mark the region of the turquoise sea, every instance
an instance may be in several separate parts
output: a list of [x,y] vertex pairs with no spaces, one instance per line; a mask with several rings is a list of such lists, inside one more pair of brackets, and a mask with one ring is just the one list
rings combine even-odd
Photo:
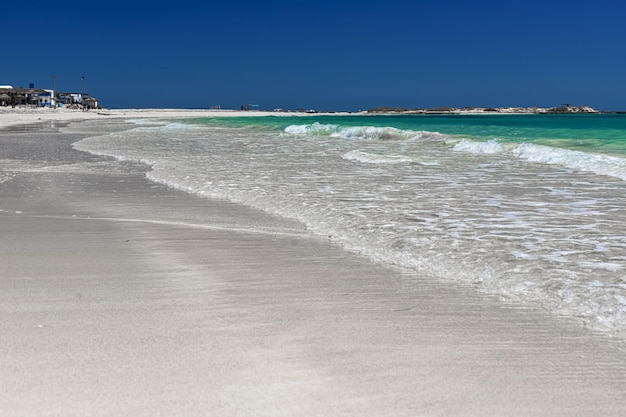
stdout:
[[124,160],[135,160],[151,165],[150,179],[208,198],[223,198],[303,222],[309,230],[380,262],[410,268],[456,285],[472,285],[479,291],[497,295],[505,302],[529,303],[558,314],[576,318],[590,328],[617,334],[626,330],[626,116],[607,114],[563,115],[363,115],[299,116],[283,115],[261,117],[223,117],[156,122],[136,119],[133,129],[83,140],[75,145],[79,149]]
[[[390,127],[406,131],[424,131],[437,132],[452,136],[458,136],[478,141],[495,139],[507,143],[532,143],[574,149],[611,153],[626,154],[626,114],[571,114],[559,115],[500,114],[496,115],[368,115],[346,116],[310,116],[306,124],[328,126],[336,125],[338,129],[366,126],[379,127]],[[217,126],[242,127],[252,126],[269,129],[284,129],[292,125],[299,125],[302,121],[301,116],[271,117],[236,117],[197,119],[191,122]]]

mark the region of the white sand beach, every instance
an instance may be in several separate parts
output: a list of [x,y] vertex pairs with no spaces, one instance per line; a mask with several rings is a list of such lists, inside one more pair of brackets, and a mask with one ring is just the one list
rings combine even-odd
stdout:
[[[117,162],[113,170],[109,160],[72,149],[71,143],[88,136],[124,128],[123,119],[227,115],[235,112],[156,110],[107,110],[86,112],[57,110],[17,111],[0,109],[0,170],[9,173],[0,178],[0,349],[3,353],[0,371],[0,416],[377,416],[626,416],[626,344],[620,339],[589,331],[573,320],[554,316],[534,307],[508,303],[475,290],[377,264],[310,233],[300,224],[235,204],[192,196],[146,180],[143,165]],[[18,126],[42,122],[41,128],[21,130]]]
[[198,117],[223,117],[243,115],[250,116],[260,116],[282,114],[278,113],[262,111],[207,110],[171,109],[99,109],[84,111],[75,109],[59,108],[4,107],[0,107],[0,128],[19,125],[50,121],[57,122],[119,118],[131,119],[142,118],[164,118],[168,119]]

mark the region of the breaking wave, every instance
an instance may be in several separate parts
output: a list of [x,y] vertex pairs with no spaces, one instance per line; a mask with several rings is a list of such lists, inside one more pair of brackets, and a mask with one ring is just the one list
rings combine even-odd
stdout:
[[444,136],[435,132],[428,132],[405,130],[392,127],[357,126],[351,127],[342,126],[331,124],[321,124],[316,122],[312,124],[296,125],[291,125],[284,129],[285,133],[293,135],[326,135],[334,138],[349,139],[374,140],[401,140],[429,138],[441,138]]
[[464,139],[452,146],[454,151],[482,154],[498,154],[507,153],[519,158],[530,162],[562,166],[570,169],[618,178],[626,181],[626,159],[618,156],[585,152],[528,143],[516,144],[508,144],[499,142],[495,139],[483,142],[477,142]]

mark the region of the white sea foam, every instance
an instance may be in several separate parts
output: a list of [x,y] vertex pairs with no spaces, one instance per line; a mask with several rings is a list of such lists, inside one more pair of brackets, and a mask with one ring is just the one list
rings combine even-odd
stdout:
[[499,154],[507,152],[519,158],[530,162],[557,165],[584,172],[589,172],[626,180],[626,159],[622,157],[577,151],[527,143],[516,145],[509,144],[505,145],[495,140],[483,141],[474,141],[463,139],[455,144],[452,148],[455,151],[479,154]]
[[[584,181],[568,170],[554,169],[551,159],[528,162],[538,149],[498,143],[457,142],[458,147],[446,145],[442,135],[389,129],[345,128],[330,124],[292,125],[284,133],[184,125],[150,126],[78,142],[76,148],[125,160],[141,161],[151,165],[150,179],[205,197],[224,198],[304,222],[309,229],[374,259],[413,268],[455,282],[464,281],[505,298],[538,302],[556,311],[581,318],[597,329],[626,330],[626,287],[614,284],[623,280],[626,227],[625,198],[622,188],[605,186],[605,178],[586,176]],[[568,151],[556,163],[565,164],[584,159]],[[615,160],[591,157],[587,159],[599,164]],[[540,150],[554,157],[559,151],[546,147]],[[484,155],[484,158],[468,157],[467,153]]]
[[464,139],[454,145],[453,150],[458,151],[477,153],[486,154],[495,154],[503,152],[505,148],[495,139],[484,142],[469,141],[469,140]]
[[414,136],[413,132],[398,129],[390,127],[377,127],[362,126],[358,127],[351,127],[339,129],[332,133],[331,137],[350,139],[384,140],[401,140],[410,138]]
[[579,265],[583,268],[595,269],[599,269],[614,272],[621,270],[625,267],[621,264],[608,262],[599,262],[601,263],[586,261],[584,262],[580,262]]
[[360,126],[346,127],[330,124],[311,123],[313,124],[291,125],[284,129],[285,133],[293,135],[327,135],[334,138],[345,139],[384,140],[401,140],[431,138],[440,138],[444,136],[434,132],[424,132],[405,130],[389,127]]
[[550,164],[557,164],[565,167],[587,172],[614,177],[619,179],[626,180],[626,159],[620,157],[608,155],[590,153],[550,147],[526,143],[518,146],[513,150],[513,154],[529,161]]
[[321,124],[316,122],[312,124],[294,125],[288,126],[285,130],[286,133],[294,135],[319,134],[319,135],[330,134],[334,133],[338,127],[337,125],[327,124]]
[[388,164],[409,163],[414,161],[410,158],[405,156],[399,155],[382,155],[370,153],[358,150],[354,150],[346,153],[342,156],[343,159],[356,161],[364,163],[379,164]]
[[0,183],[3,183],[11,180],[13,177],[11,174],[3,172],[0,172]]

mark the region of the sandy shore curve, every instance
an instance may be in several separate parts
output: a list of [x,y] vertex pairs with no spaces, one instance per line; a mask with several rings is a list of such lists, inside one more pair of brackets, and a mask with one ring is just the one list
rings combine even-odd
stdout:
[[[0,416],[385,416],[626,416],[626,347],[623,341],[585,330],[577,323],[527,306],[504,304],[501,300],[408,271],[376,264],[308,233],[300,224],[235,204],[195,197],[146,180],[146,166],[90,155],[73,149],[71,144],[84,137],[124,128],[125,118],[189,116],[186,111],[144,111],[62,112],[43,110],[39,112],[0,112],[0,231],[0,349],[3,353],[0,368]],[[7,127],[46,121],[61,121],[24,131]]]

